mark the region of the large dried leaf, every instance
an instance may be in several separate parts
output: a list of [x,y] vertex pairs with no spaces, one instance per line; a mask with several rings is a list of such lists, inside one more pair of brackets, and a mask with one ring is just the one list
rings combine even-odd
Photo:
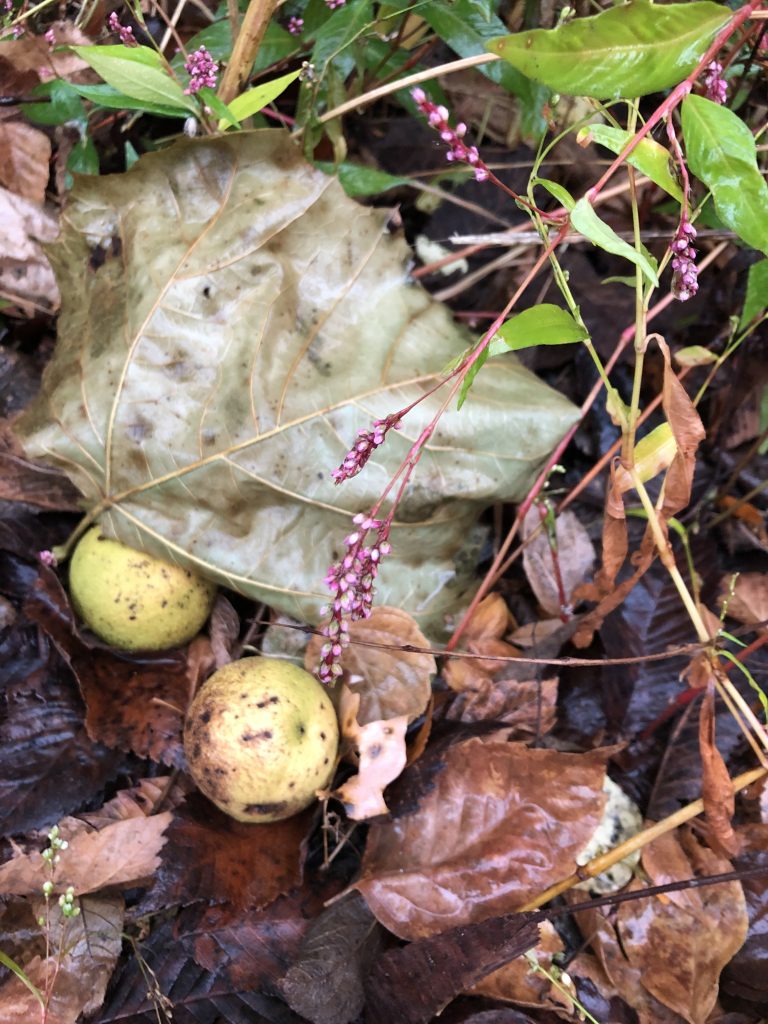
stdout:
[[576,859],[599,824],[605,799],[602,787],[607,753],[571,754],[476,738],[450,748],[432,790],[425,796],[417,812],[371,828],[360,880],[356,884],[378,919],[399,937],[413,939],[515,910],[537,893],[576,870]]
[[27,313],[39,308],[53,312],[59,306],[59,292],[52,268],[42,248],[42,243],[49,242],[57,235],[57,223],[55,217],[43,207],[0,186],[0,292],[4,298],[17,302]]
[[[104,505],[104,529],[125,542],[165,556],[301,619],[318,620],[326,566],[338,556],[351,514],[371,506],[444,396],[440,393],[419,405],[373,456],[364,472],[337,489],[330,476],[361,428],[423,396],[468,341],[445,308],[405,281],[406,246],[384,232],[385,215],[349,201],[336,181],[309,166],[282,131],[268,130],[217,139],[188,140],[142,158],[128,174],[78,180],[52,255],[65,299],[57,351],[44,379],[42,395],[24,421],[27,451],[63,467],[92,507]],[[380,573],[380,602],[408,609],[425,625],[438,626],[470,582],[464,560],[457,564],[480,509],[497,500],[521,498],[540,463],[576,417],[576,409],[513,361],[505,360],[493,374],[481,375],[463,411],[446,411],[404,496],[392,534],[394,552]]]
[[51,143],[44,133],[22,122],[9,122],[0,124],[0,185],[14,193],[39,205],[43,203],[49,176],[49,163],[51,156]]
[[549,615],[558,616],[572,604],[573,593],[585,580],[591,572],[595,557],[595,550],[587,532],[574,513],[568,510],[557,516],[555,523],[556,537],[556,553],[541,516],[539,506],[533,505],[525,517],[523,524],[523,537],[527,541],[538,527],[543,527],[526,545],[523,552],[523,564],[527,578],[541,606]]

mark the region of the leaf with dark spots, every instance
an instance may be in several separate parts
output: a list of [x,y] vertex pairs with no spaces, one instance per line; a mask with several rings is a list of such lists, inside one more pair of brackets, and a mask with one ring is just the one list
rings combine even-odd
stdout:
[[186,905],[200,900],[229,903],[236,907],[253,909],[264,906],[298,883],[301,879],[304,856],[304,844],[315,809],[285,820],[268,824],[244,824],[231,819],[196,792],[181,807],[167,833],[167,841],[153,887],[142,902],[142,912],[146,913],[173,905]]
[[44,629],[68,661],[77,678],[87,707],[86,728],[94,741],[178,768],[185,766],[182,745],[183,720],[190,694],[186,657],[183,652],[170,652],[157,656],[127,656],[99,647],[90,648],[75,631],[70,603],[53,571],[42,568],[37,582],[25,605],[26,614]]
[[[148,939],[138,943],[138,952],[146,966],[140,966],[136,955],[129,957],[114,979],[106,1003],[88,1024],[157,1024],[159,1017],[157,1006],[165,999],[167,1008],[172,1008],[172,1024],[302,1024],[302,1020],[281,1001],[251,990],[250,986],[234,987],[227,975],[201,968],[174,934],[173,922],[167,921],[154,929]],[[148,982],[146,967],[153,971]]]
[[84,709],[75,685],[65,666],[45,669],[44,699],[35,692],[20,692],[8,698],[0,708],[0,830],[3,834],[48,826],[65,815],[77,811],[126,766],[125,756],[89,739],[83,724]]
[[347,1024],[359,1016],[365,1001],[363,984],[370,962],[381,947],[384,933],[358,893],[349,893],[342,899],[332,904],[312,922],[303,940],[298,957],[280,983],[280,989],[291,1008],[314,1024]]
[[413,942],[401,949],[391,950],[378,959],[366,984],[366,1024],[426,1024],[463,991],[471,988],[493,971],[535,946],[539,940],[538,914],[511,914],[451,929],[429,938]]

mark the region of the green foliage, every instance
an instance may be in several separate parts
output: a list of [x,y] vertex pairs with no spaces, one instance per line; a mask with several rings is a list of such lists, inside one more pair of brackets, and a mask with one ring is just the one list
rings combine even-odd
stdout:
[[[671,154],[663,145],[647,137],[641,140],[627,157],[626,162],[646,176],[680,203],[682,200],[682,192],[677,181],[670,171]],[[578,140],[582,145],[586,140],[598,143],[618,155],[633,137],[633,133],[625,130],[602,124],[591,124],[578,132]]]
[[682,122],[689,169],[711,190],[717,212],[723,223],[749,245],[768,255],[768,186],[758,166],[755,140],[750,130],[734,112],[703,97],[688,95],[682,103]]
[[768,306],[768,259],[763,259],[751,266],[748,271],[747,288],[744,304],[739,324],[740,330],[747,326],[753,319],[765,313]]
[[637,265],[648,280],[657,287],[659,282],[654,259],[647,251],[638,251],[631,245],[619,237],[614,230],[599,217],[586,197],[578,201],[570,213],[570,220],[572,227],[602,249],[623,257]]
[[129,47],[119,44],[103,46],[73,46],[73,50],[84,60],[114,89],[132,99],[183,112],[197,113],[198,107],[194,100],[185,94],[179,84],[170,74],[164,60],[156,51],[144,46]]
[[589,333],[566,310],[551,304],[544,303],[520,313],[505,322],[467,374],[459,391],[458,408],[462,407],[475,378],[487,359],[507,351],[519,351],[531,347],[570,344],[589,339]]
[[591,17],[575,19],[550,30],[539,29],[526,31],[490,40],[487,47],[529,77],[560,93],[604,99],[641,96],[677,85],[691,72],[718,30],[724,26],[732,14],[727,7],[704,0],[690,3],[659,5],[643,0],[611,8]]
[[297,70],[272,80],[261,84],[241,94],[231,101],[228,107],[229,114],[242,121],[258,112],[282,94],[288,86],[298,78],[301,71]]

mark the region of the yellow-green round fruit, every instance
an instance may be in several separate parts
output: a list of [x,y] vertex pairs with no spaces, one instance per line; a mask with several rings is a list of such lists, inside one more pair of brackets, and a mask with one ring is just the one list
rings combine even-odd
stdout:
[[227,814],[241,822],[263,823],[288,818],[308,806],[315,799],[316,791],[328,786],[334,771],[339,738],[336,713],[327,692],[311,674],[285,661],[251,656],[226,665],[209,678],[198,693],[188,711],[184,733],[184,747],[190,772],[201,791]]
[[164,650],[181,644],[196,636],[209,614],[216,587],[187,570],[103,536],[99,527],[94,527],[86,533],[77,546],[71,560],[69,573],[70,593],[75,611],[92,631],[109,644],[127,651]]

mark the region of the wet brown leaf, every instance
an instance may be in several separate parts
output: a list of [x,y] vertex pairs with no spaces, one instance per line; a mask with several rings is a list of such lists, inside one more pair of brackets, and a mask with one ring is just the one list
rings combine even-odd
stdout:
[[[703,1024],[716,1002],[719,973],[745,940],[747,923],[743,892],[739,883],[728,883],[666,894],[664,898],[641,899],[623,904],[617,909],[615,930],[601,913],[583,912],[577,916],[582,931],[590,940],[608,975],[624,999],[636,1009],[643,1024],[659,1021],[675,1021],[680,1017],[692,1024]],[[697,843],[688,833],[682,833],[680,840],[671,832],[645,847],[641,862],[654,885],[729,870],[731,865]],[[642,888],[641,883],[633,883],[634,888]]]
[[458,694],[450,705],[446,713],[447,719],[468,722],[488,720],[499,721],[511,726],[510,738],[521,740],[539,737],[549,732],[555,726],[558,685],[557,677],[543,680],[520,681],[513,679],[494,679],[484,691],[478,693],[468,692]]
[[59,307],[59,292],[53,272],[41,244],[53,241],[58,232],[58,224],[53,214],[36,204],[4,188],[0,188],[0,296],[15,302],[29,316],[36,309],[53,312]]
[[238,640],[240,632],[240,619],[235,609],[225,595],[220,592],[216,596],[210,618],[210,642],[214,657],[216,669],[223,667],[234,659],[233,650]]
[[665,477],[663,506],[661,512],[665,521],[689,505],[695,468],[696,454],[699,444],[706,438],[706,432],[698,413],[683,385],[678,379],[672,366],[669,348],[664,340],[657,336],[657,341],[664,360],[664,371],[662,393],[662,405],[677,445],[677,451]]
[[383,791],[404,769],[407,757],[405,741],[408,719],[406,715],[381,721],[373,721],[361,726],[357,722],[358,707],[360,700],[359,694],[351,694],[346,684],[342,684],[339,713],[342,738],[350,747],[350,751],[358,765],[358,773],[329,794],[343,803],[348,816],[355,820],[363,820],[387,814],[388,809],[383,797]]
[[[523,566],[530,585],[539,603],[548,615],[557,616],[563,612],[563,607],[572,605],[574,592],[592,572],[595,556],[594,547],[585,529],[572,511],[566,511],[556,517],[556,563],[547,529],[543,524],[539,506],[532,505],[525,517],[522,528],[524,542],[528,541],[523,551]],[[537,531],[536,536],[528,540]]]
[[[351,692],[360,696],[360,705],[356,716],[360,726],[405,715],[411,722],[425,710],[431,694],[431,678],[437,671],[434,656],[427,654],[365,646],[361,642],[388,646],[397,648],[406,645],[428,648],[430,644],[410,614],[397,608],[382,606],[374,608],[369,618],[350,624],[349,635],[352,642],[343,652],[340,663],[344,671],[343,680]],[[307,646],[305,662],[306,671],[314,672],[320,660],[320,650],[326,638],[314,635]]]
[[491,972],[535,946],[538,941],[538,914],[516,914],[449,929],[440,934],[413,942],[401,949],[391,950],[378,959],[366,984],[366,1024],[426,1024],[462,991],[472,988]]
[[0,122],[0,186],[40,206],[43,204],[49,176],[49,164],[51,157],[51,143],[44,133],[23,122]]
[[0,42],[0,61],[6,68],[6,74],[18,76],[33,73],[40,79],[39,72],[41,68],[48,68],[55,72],[56,77],[66,78],[88,67],[87,63],[66,47],[74,45],[89,45],[93,41],[70,22],[56,21],[49,27],[53,29],[57,45],[65,48],[53,53],[51,47],[43,35],[37,36],[28,31],[19,39]]
[[53,469],[32,463],[26,459],[9,423],[0,419],[0,499],[23,502],[45,509],[64,511],[80,511],[79,493],[66,477]]
[[[166,841],[165,832],[172,820],[172,814],[168,811],[149,817],[118,820],[98,831],[82,831],[73,835],[69,830],[66,819],[61,823],[62,838],[68,840],[70,846],[60,852],[60,860],[54,869],[53,880],[58,894],[72,884],[78,894],[88,894],[107,888],[120,889],[146,885],[160,865],[160,852]],[[46,876],[41,852],[35,851],[28,854],[19,854],[0,867],[0,891],[10,895],[37,895]]]
[[229,818],[198,793],[193,793],[176,813],[167,834],[167,843],[151,889],[142,902],[143,913],[178,905],[186,905],[201,900],[233,904],[235,908],[254,909],[264,906],[301,881],[305,852],[304,845],[315,811],[314,807],[288,820],[266,824],[244,824]]
[[763,1005],[768,1002],[768,824],[755,824],[740,827],[738,831],[741,849],[734,861],[734,868],[741,869],[761,867],[765,869],[761,875],[747,878],[742,882],[749,919],[749,929],[745,943],[736,953],[723,972],[721,988],[727,993]]
[[[472,989],[472,994],[480,995],[526,1007],[551,1009],[562,1014],[566,1019],[573,1019],[573,1003],[554,986],[544,974],[533,971],[526,958],[518,957],[489,975]],[[564,951],[564,945],[557,931],[549,921],[543,921],[539,929],[539,941],[533,952],[538,962],[544,970],[552,970],[553,956]]]
[[588,842],[600,820],[605,799],[602,788],[606,756],[601,750],[585,754],[571,754],[476,738],[454,746],[446,752],[444,768],[434,778],[434,788],[424,796],[416,813],[371,828],[358,888],[381,923],[402,938],[415,939],[516,909],[532,896],[576,869],[576,858]]
[[71,608],[66,594],[53,571],[41,569],[40,576],[24,608],[29,617],[40,624],[66,658],[76,676],[87,707],[86,727],[91,738],[107,746],[134,753],[180,769],[185,765],[182,742],[183,719],[191,695],[187,658],[183,651],[132,657],[103,648],[90,648],[75,631]]
[[[52,950],[63,949],[60,958],[54,955],[46,960],[42,934],[34,919],[45,911],[42,899],[35,901],[30,910],[26,935],[33,934],[38,938],[34,945],[42,945],[42,952],[28,958],[19,959],[29,979],[41,990],[45,989],[47,980],[55,978],[45,1024],[72,1024],[84,1014],[91,1014],[101,1006],[109,980],[121,951],[124,910],[122,899],[87,896],[79,901],[81,915],[70,919],[63,918],[57,904],[53,903],[50,912]],[[40,1005],[26,986],[12,974],[0,987],[0,1001],[3,1024],[29,1024],[40,1019]]]
[[[517,649],[502,639],[514,625],[514,621],[502,596],[493,592],[481,601],[463,635],[463,641],[460,649],[486,657],[490,655],[500,658],[515,657],[518,653]],[[443,675],[449,686],[457,692],[472,691],[483,693],[491,688],[493,674],[504,667],[505,662],[460,658],[446,661]]]
[[293,1010],[314,1024],[347,1024],[359,1016],[365,1001],[363,983],[370,961],[381,947],[383,932],[358,893],[350,893],[330,906],[312,922],[303,940],[298,957],[279,984],[280,990]]

